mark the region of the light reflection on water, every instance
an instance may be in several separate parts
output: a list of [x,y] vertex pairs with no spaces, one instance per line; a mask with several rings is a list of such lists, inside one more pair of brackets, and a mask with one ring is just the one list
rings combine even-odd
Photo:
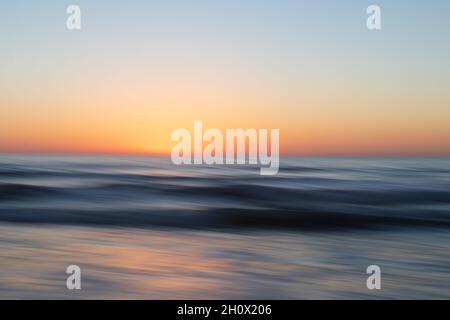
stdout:
[[[145,230],[141,229],[14,225],[2,224],[0,230],[0,299],[50,299],[54,298],[99,299],[260,299],[409,298],[450,298],[450,234],[445,230],[416,230],[411,228],[393,231],[335,232],[326,233],[277,231],[219,232],[187,230]],[[78,264],[82,270],[82,291],[70,291],[65,288],[66,275],[65,268],[72,264]],[[372,264],[378,264],[382,270],[382,291],[374,292],[366,289],[366,267]]]

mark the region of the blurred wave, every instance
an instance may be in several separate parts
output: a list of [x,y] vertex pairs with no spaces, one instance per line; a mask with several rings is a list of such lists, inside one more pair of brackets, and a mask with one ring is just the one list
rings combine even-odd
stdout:
[[[399,299],[448,299],[450,282],[450,159],[401,159],[285,158],[278,176],[262,177],[256,167],[173,166],[169,159],[141,157],[88,157],[0,156],[0,299],[266,299]],[[83,269],[82,290],[75,292],[65,289],[66,266],[78,264]],[[366,288],[366,267],[374,263],[383,269],[382,291],[373,292]]]
[[75,157],[17,156],[0,156],[0,221],[15,223],[41,223],[145,227],[209,228],[308,229],[351,228],[382,228],[391,226],[431,226],[448,227],[450,223],[450,159],[397,158],[393,159],[355,158],[288,158],[281,162],[280,172],[277,176],[265,177],[259,175],[259,168],[247,166],[174,166],[169,159],[150,157],[107,157],[79,156]]

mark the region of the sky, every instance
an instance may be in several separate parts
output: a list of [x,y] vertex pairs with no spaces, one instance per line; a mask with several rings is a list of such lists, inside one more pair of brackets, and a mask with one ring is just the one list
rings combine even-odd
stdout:
[[[374,155],[378,156],[397,155],[450,155],[450,2],[445,0],[350,1],[300,0],[168,0],[152,1],[124,0],[108,1],[6,0],[0,3],[0,153],[30,152],[71,153],[127,153],[168,154],[175,143],[170,140],[171,133],[178,128],[193,130],[193,120],[202,120],[205,128],[231,128],[280,129],[280,150],[285,155]],[[382,31],[369,31],[366,27],[366,8],[373,3],[381,7]],[[66,27],[66,9],[72,3],[81,7],[81,30],[69,31]]]

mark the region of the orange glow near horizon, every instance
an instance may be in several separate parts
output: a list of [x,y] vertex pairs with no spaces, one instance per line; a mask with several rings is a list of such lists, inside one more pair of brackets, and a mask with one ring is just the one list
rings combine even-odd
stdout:
[[128,85],[106,81],[94,90],[88,90],[83,86],[74,86],[75,90],[58,88],[57,94],[45,97],[37,94],[26,96],[17,93],[1,98],[2,114],[0,121],[0,153],[104,153],[168,155],[175,143],[170,140],[171,132],[178,128],[185,128],[192,132],[194,120],[203,120],[204,130],[217,127],[223,131],[228,128],[280,129],[280,153],[286,155],[321,155],[325,156],[342,155],[450,155],[450,110],[443,108],[432,113],[423,107],[428,101],[410,97],[406,99],[393,98],[373,99],[377,92],[358,97],[350,96],[321,94],[320,90],[305,90],[309,95],[284,92],[277,87],[264,91],[246,84],[218,83],[211,79],[176,87],[170,80],[141,85],[151,81],[129,78]]

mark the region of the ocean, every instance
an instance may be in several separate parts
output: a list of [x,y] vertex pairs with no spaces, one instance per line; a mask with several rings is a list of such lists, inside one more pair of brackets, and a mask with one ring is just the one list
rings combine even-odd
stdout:
[[[358,299],[450,299],[450,158],[282,158],[278,176],[261,176],[257,166],[174,166],[168,158],[136,156],[53,156],[1,155],[0,160],[0,299]],[[73,291],[66,289],[66,267],[77,264],[82,269],[82,289]],[[366,267],[377,264],[381,269],[382,290],[367,290]]]

